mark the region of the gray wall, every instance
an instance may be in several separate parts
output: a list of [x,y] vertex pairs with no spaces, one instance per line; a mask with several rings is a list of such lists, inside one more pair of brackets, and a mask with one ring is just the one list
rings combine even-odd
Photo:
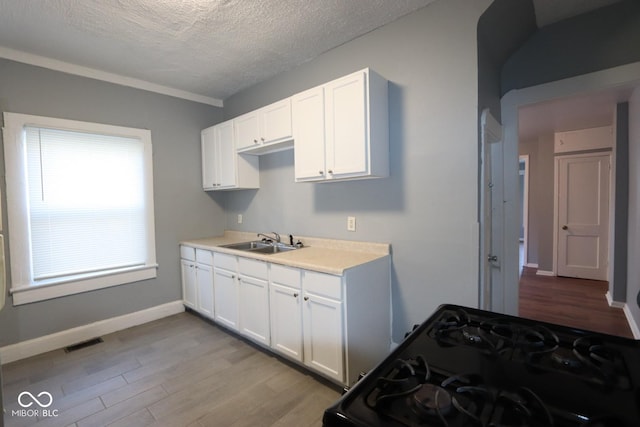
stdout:
[[505,62],[537,29],[533,4],[532,0],[494,0],[481,17],[477,27],[478,51],[479,113],[485,108],[489,108],[495,118],[500,121],[501,110],[500,105],[502,68]]
[[629,185],[629,106],[627,102],[617,104],[616,108],[615,131],[615,152],[613,153],[615,165],[614,190],[612,197],[615,215],[613,219],[614,223],[614,245],[611,249],[613,257],[613,278],[610,288],[613,301],[623,302],[627,299],[628,247]]
[[[152,134],[154,179],[156,241],[157,259],[159,267],[156,279],[35,303],[14,307],[10,297],[0,315],[0,346],[6,345],[181,299],[178,240],[222,233],[224,226],[224,214],[221,200],[215,200],[201,190],[200,153],[200,129],[221,121],[222,113],[221,109],[130,88],[61,73],[0,59],[0,111],[4,111],[63,118],[150,129]],[[4,177],[4,160],[2,160],[0,175]],[[3,217],[3,227],[7,231],[7,219]],[[2,179],[2,195],[6,188]],[[4,196],[1,204],[7,205]]]
[[[389,80],[390,158],[391,177],[382,179],[323,184],[293,183],[293,156],[290,151],[263,156],[260,160],[261,190],[228,193],[227,228],[250,231],[275,231],[287,234],[315,236],[354,240],[391,242],[393,254],[392,277],[393,337],[398,342],[414,323],[421,322],[443,303],[457,303],[472,306],[478,305],[478,234],[477,217],[478,135],[477,130],[478,114],[477,21],[491,1],[446,0],[437,2],[324,54],[312,61],[231,97],[225,101],[225,118],[230,118],[365,67],[370,67]],[[346,215],[357,217],[357,232],[346,232]],[[245,215],[243,224],[236,224],[237,213]]]
[[640,61],[640,3],[636,0],[626,0],[619,3],[543,27],[521,46],[515,54],[511,56],[502,69],[502,95],[512,90],[536,85],[613,67]]
[[554,188],[554,170],[553,135],[543,135],[534,140],[521,142],[519,146],[519,154],[529,154],[529,221],[528,262],[538,264],[539,270],[552,271],[553,267],[553,214],[554,204],[553,200]]
[[629,198],[628,260],[632,260],[628,266],[626,303],[637,325],[640,325],[640,263],[636,260],[640,260],[640,87],[636,87],[629,101]]

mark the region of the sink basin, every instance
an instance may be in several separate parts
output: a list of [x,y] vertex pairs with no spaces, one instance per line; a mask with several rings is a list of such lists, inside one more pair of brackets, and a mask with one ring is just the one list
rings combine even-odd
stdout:
[[280,243],[273,245],[269,245],[265,247],[253,249],[251,252],[261,253],[268,254],[272,254],[281,252],[285,252],[298,249],[296,246],[292,246]]
[[232,244],[225,245],[221,245],[221,247],[232,249],[243,250],[253,250],[267,248],[272,246],[271,244],[260,241],[251,241],[249,242],[244,242]]
[[268,243],[260,241],[251,241],[249,242],[244,242],[232,244],[225,245],[221,245],[221,247],[257,253],[266,254],[274,254],[298,249],[298,247],[289,245],[282,243]]

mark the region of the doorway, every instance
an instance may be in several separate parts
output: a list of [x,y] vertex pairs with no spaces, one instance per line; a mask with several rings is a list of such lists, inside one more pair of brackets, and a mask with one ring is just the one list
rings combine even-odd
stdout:
[[523,268],[528,262],[528,238],[529,216],[529,154],[519,155],[519,184],[520,194],[521,216],[521,223],[519,239],[519,262],[518,264],[520,277],[522,274]]
[[[626,101],[640,79],[640,62],[612,69],[567,79],[507,93],[502,99],[502,117],[504,133],[504,208],[504,253],[502,271],[505,288],[505,296],[502,306],[494,308],[498,311],[518,315],[519,294],[518,285],[519,280],[518,261],[519,253],[517,245],[521,222],[519,207],[520,194],[518,186],[519,163],[518,158],[518,143],[522,129],[520,129],[519,117],[520,111],[530,105],[547,103],[551,105],[558,99],[570,98],[582,105],[589,105],[594,97],[609,98],[612,105]],[[551,113],[550,123],[564,115]],[[565,110],[564,117],[572,117],[575,110]]]

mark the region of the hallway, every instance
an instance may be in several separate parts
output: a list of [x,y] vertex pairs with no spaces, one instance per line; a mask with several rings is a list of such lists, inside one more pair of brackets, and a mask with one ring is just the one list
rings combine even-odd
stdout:
[[608,282],[568,278],[544,276],[537,276],[535,268],[524,267],[520,280],[519,315],[522,317],[615,335],[632,338],[632,333],[622,309],[609,307],[605,296],[608,286]]

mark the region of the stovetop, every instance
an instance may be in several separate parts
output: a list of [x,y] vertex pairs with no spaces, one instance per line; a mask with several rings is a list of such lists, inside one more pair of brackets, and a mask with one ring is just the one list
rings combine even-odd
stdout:
[[367,426],[446,427],[470,426],[585,427],[640,427],[640,342],[623,338],[469,308],[445,304],[415,330],[383,361],[359,381],[335,404],[325,412],[323,423],[325,427]]

